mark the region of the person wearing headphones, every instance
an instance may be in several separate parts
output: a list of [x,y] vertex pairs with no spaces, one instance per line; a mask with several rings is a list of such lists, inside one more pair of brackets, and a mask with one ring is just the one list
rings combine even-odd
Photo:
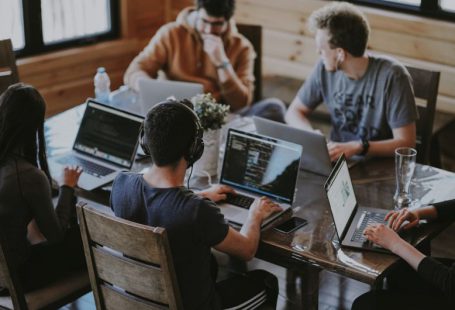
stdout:
[[275,276],[263,270],[256,270],[216,283],[211,252],[212,248],[247,261],[253,258],[257,250],[260,237],[261,222],[271,214],[282,209],[278,205],[264,197],[256,200],[249,211],[248,219],[239,232],[230,227],[214,202],[226,199],[226,194],[235,192],[230,187],[218,185],[196,194],[184,186],[185,172],[201,157],[204,147],[202,138],[203,130],[190,102],[186,100],[180,101],[168,100],[153,107],[148,113],[144,121],[141,143],[143,150],[152,158],[153,164],[144,175],[127,172],[119,174],[113,182],[110,205],[116,216],[139,223],[156,227],[164,227],[167,231],[183,303],[185,309],[221,309],[237,307],[234,309],[253,309],[265,303],[275,307],[278,293],[278,282]]
[[[52,202],[51,189],[52,183],[46,156],[46,146],[44,133],[45,101],[36,89],[29,85],[19,83],[11,86],[0,96],[0,226],[12,258],[18,269],[20,281],[25,292],[39,288],[54,281],[63,275],[75,271],[86,270],[84,253],[79,228],[76,221],[74,188],[82,171],[79,167],[65,167],[60,181],[59,196],[55,210]],[[0,296],[9,293],[0,287]]]
[[397,147],[414,147],[416,140],[416,127],[417,111],[410,76],[405,67],[394,59],[388,57],[368,55],[366,51],[370,29],[366,17],[354,5],[343,2],[335,2],[327,5],[313,12],[309,19],[310,28],[314,32],[317,51],[320,56],[320,60],[297,94],[287,111],[285,118],[289,125],[305,129],[311,129],[311,124],[307,118],[318,105],[324,102],[330,114],[332,127],[328,148],[331,159],[335,161],[343,152],[348,159],[354,155],[393,156]]

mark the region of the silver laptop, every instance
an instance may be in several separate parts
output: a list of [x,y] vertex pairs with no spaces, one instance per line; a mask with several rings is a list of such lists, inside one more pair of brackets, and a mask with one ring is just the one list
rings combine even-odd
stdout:
[[268,136],[296,143],[302,146],[303,151],[300,168],[305,171],[309,171],[324,176],[328,176],[332,170],[332,166],[327,147],[327,142],[325,136],[319,133],[300,129],[281,123],[258,117],[253,117],[253,119],[257,133]]
[[175,97],[176,100],[189,99],[195,95],[203,93],[203,85],[198,83],[184,82],[167,80],[143,78],[138,81],[139,91],[139,101],[137,106],[138,110],[133,113],[145,116],[149,109],[156,104],[165,100],[170,97]]
[[223,164],[219,183],[233,187],[238,195],[229,195],[225,201],[219,203],[221,211],[229,222],[239,225],[243,225],[248,217],[248,211],[255,198],[266,196],[281,205],[283,211],[272,215],[261,224],[264,227],[292,206],[298,174],[298,169],[302,151],[302,147],[297,144],[273,138],[262,136],[233,129],[229,129],[227,137]]
[[101,104],[89,99],[76,137],[71,152],[50,158],[49,162],[52,175],[59,175],[63,167],[69,165],[77,165],[83,167],[83,172],[79,179],[78,186],[83,189],[88,190],[92,190],[114,180],[115,176],[121,171],[130,170],[133,164],[138,144],[140,130],[143,121],[142,117],[120,110],[104,104]]
[[337,235],[342,246],[365,249],[382,252],[389,252],[388,250],[373,244],[362,234],[366,227],[372,224],[377,223],[387,224],[384,219],[389,210],[366,207],[359,207],[354,192],[347,163],[343,154],[337,161],[329,177],[324,186],[326,191],[330,206],[331,213],[333,218]]

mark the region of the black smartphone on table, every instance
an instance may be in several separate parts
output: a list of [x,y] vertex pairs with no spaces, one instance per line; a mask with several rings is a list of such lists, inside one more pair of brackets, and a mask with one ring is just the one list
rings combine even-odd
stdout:
[[307,224],[307,220],[297,217],[291,217],[291,218],[273,228],[276,230],[283,233],[290,233],[306,225]]

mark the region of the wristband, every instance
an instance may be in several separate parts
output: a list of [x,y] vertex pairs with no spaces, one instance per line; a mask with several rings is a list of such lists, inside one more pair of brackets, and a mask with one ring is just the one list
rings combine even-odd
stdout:
[[370,146],[369,142],[366,138],[362,138],[361,142],[362,144],[362,150],[360,154],[358,155],[364,156],[368,153],[369,147]]
[[220,64],[215,67],[218,69],[226,69],[230,66],[232,65],[230,64],[229,60],[224,60],[224,61],[220,63]]

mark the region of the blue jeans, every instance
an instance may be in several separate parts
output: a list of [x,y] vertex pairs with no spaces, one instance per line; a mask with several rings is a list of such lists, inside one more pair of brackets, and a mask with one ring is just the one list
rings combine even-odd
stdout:
[[285,123],[284,117],[286,112],[286,107],[284,103],[280,99],[274,98],[266,98],[255,103],[250,106],[245,107],[234,113],[244,116],[256,116],[264,118],[283,123]]

